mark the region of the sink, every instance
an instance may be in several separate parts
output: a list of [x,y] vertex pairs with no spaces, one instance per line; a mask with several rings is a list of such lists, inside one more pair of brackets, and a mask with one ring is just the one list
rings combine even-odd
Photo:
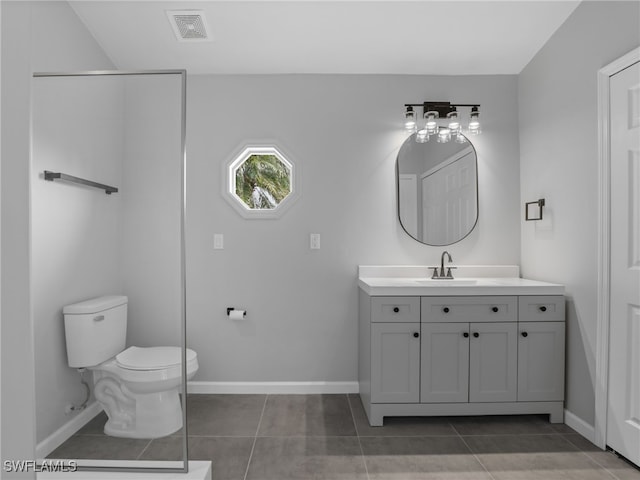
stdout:
[[412,281],[417,285],[432,286],[465,286],[474,285],[478,282],[476,279],[447,279],[449,280],[441,279],[416,279]]

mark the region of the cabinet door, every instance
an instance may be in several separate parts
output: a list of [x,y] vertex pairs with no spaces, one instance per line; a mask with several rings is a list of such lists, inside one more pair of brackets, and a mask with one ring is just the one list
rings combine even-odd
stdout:
[[469,323],[422,323],[421,359],[421,388],[420,401],[424,403],[433,402],[468,402],[469,340]]
[[518,355],[518,401],[560,401],[564,399],[565,322],[520,322],[519,326]]
[[371,355],[371,403],[419,403],[420,333],[420,323],[373,323],[371,335],[372,346]]
[[517,325],[514,321],[506,323],[470,323],[470,345],[469,402],[503,402],[516,401],[517,395]]

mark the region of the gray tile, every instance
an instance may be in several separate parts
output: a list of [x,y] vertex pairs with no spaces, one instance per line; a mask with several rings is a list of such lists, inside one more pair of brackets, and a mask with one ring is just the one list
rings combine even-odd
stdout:
[[[203,436],[255,436],[263,409],[266,395],[232,395],[228,394],[214,395],[194,394],[187,397],[188,434]],[[182,436],[182,430],[175,433]]]
[[302,435],[355,436],[356,432],[349,405],[346,395],[270,395],[267,400],[258,435],[263,436],[291,436]]
[[552,434],[557,433],[552,424],[548,422],[548,416],[536,415],[500,415],[497,416],[452,417],[451,420],[453,426],[460,435],[479,435],[520,434]]
[[500,435],[496,436],[478,436],[464,437],[464,439],[480,461],[496,480],[596,480],[601,479],[612,480],[612,476],[604,469],[560,435]]
[[604,451],[579,434],[564,435],[564,437],[579,449],[584,452],[593,460],[621,480],[640,480],[640,470],[610,451]]
[[48,458],[84,459],[135,460],[150,442],[148,439],[136,439],[113,437],[105,435],[74,435],[50,454]]
[[350,394],[348,398],[351,406],[357,430],[358,436],[429,436],[440,435],[457,436],[457,433],[452,426],[448,417],[385,417],[383,427],[374,427],[370,426],[363,406],[359,395],[355,394]]
[[481,435],[479,436],[464,436],[463,439],[472,451],[477,454],[495,454],[553,452],[579,452],[578,448],[565,439],[560,435]]
[[573,429],[567,425],[563,423],[560,423],[556,424],[550,424],[552,429],[556,432],[562,434],[576,434],[577,432]]
[[572,444],[578,449],[585,452],[604,452],[601,449],[581,435],[576,433],[571,434],[567,434],[563,435],[563,438],[568,441]]
[[366,472],[357,437],[340,436],[326,437],[257,437],[246,480],[367,480]]
[[[254,437],[189,437],[189,460],[207,460],[212,462],[212,478],[219,480],[243,480],[251,453]],[[153,440],[139,460],[182,460],[182,438],[173,436]]]
[[459,437],[361,437],[360,439],[370,480],[445,480],[488,480],[492,478]]
[[104,426],[108,419],[106,412],[102,411],[80,429],[76,434],[89,435],[104,435]]

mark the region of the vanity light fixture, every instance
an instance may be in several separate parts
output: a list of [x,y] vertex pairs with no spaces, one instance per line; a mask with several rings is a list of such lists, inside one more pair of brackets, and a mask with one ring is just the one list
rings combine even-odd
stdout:
[[[436,140],[440,143],[445,143],[454,139],[458,144],[466,141],[464,134],[476,135],[481,133],[479,115],[479,104],[452,104],[448,102],[424,102],[420,104],[405,104],[405,129],[409,135],[416,133],[416,142],[421,143],[427,142],[431,136],[436,135]],[[470,109],[469,116],[469,122],[465,128],[462,123],[459,108]],[[416,109],[422,107],[424,123],[419,126],[417,120]]]

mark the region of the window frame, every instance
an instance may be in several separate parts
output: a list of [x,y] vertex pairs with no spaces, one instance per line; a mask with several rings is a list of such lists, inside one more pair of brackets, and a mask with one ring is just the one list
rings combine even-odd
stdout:
[[[273,142],[250,142],[242,145],[224,166],[223,179],[223,196],[227,201],[244,219],[276,219],[281,217],[299,197],[299,184],[300,168],[297,162],[292,161],[290,155],[283,153],[282,147]],[[251,209],[236,193],[236,169],[253,155],[275,155],[290,171],[290,192],[274,209]]]

